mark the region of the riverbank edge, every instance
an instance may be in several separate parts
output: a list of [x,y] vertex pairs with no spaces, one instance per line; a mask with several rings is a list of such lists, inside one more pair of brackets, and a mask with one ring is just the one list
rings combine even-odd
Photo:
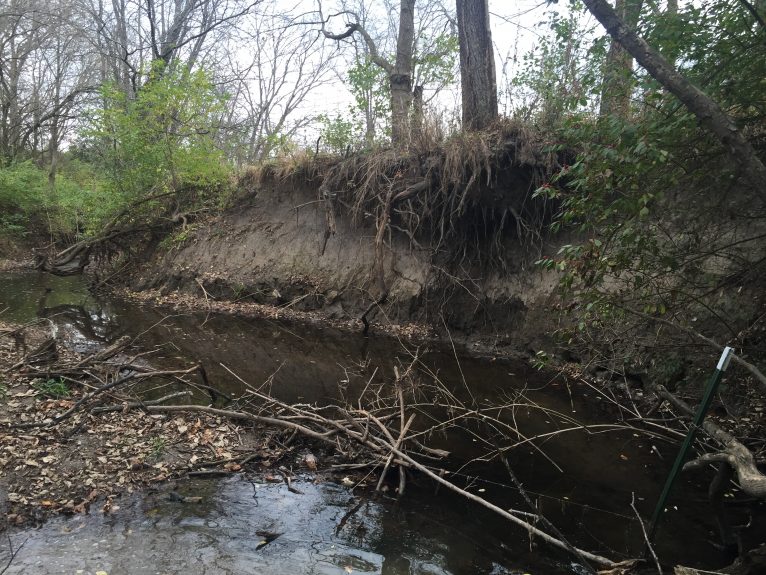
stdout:
[[34,261],[30,259],[18,259],[0,258],[0,273],[4,272],[21,271],[30,271],[35,270]]
[[[283,460],[298,471],[305,467],[304,456],[310,446],[303,440],[284,446],[284,430],[263,425],[239,424],[218,416],[201,413],[151,413],[138,409],[128,409],[126,398],[108,397],[100,414],[81,409],[57,425],[45,425],[74,406],[87,393],[102,384],[97,375],[82,381],[61,377],[46,379],[45,371],[31,369],[22,361],[51,338],[46,321],[21,325],[0,321],[0,505],[0,533],[9,529],[39,525],[54,516],[112,512],[119,507],[120,496],[147,490],[165,490],[172,499],[179,483],[191,477],[222,477],[244,473],[254,474],[258,481],[281,482],[286,480],[276,469]],[[55,370],[55,363],[77,364],[89,358],[59,343],[50,368]],[[180,503],[196,504],[194,495],[176,500]]]
[[166,292],[156,289],[136,291],[121,286],[109,286],[104,288],[106,292],[115,297],[143,305],[150,305],[157,308],[196,314],[212,313],[253,320],[263,319],[286,322],[296,326],[306,325],[322,329],[330,329],[362,338],[371,337],[381,337],[399,341],[402,345],[443,347],[479,359],[487,359],[493,361],[504,360],[516,362],[533,360],[534,353],[505,348],[485,339],[464,337],[460,334],[440,334],[431,326],[415,322],[393,323],[372,323],[368,334],[362,333],[364,326],[358,318],[342,319],[329,317],[321,310],[305,311],[271,305],[207,298],[177,291]]

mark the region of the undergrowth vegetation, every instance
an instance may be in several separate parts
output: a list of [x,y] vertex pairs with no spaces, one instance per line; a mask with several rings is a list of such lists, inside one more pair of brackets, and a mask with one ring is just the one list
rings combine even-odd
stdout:
[[92,110],[91,121],[81,131],[75,144],[59,158],[55,173],[31,159],[0,165],[0,235],[21,238],[29,234],[67,242],[98,235],[117,219],[126,219],[132,224],[155,221],[163,218],[170,221],[180,213],[220,206],[227,197],[232,170],[213,141],[214,129],[221,111],[222,97],[215,91],[208,74],[202,70],[192,71],[182,66],[167,70],[155,63],[146,83],[138,93],[130,97],[110,83],[101,87],[101,104]]
[[[555,128],[559,147],[577,152],[535,195],[558,202],[560,208],[551,229],[575,231],[575,239],[539,261],[541,267],[561,273],[562,295],[569,303],[560,334],[566,346],[579,348],[583,356],[620,374],[652,371],[671,348],[680,350],[688,368],[695,357],[715,355],[710,342],[733,345],[746,356],[763,357],[764,277],[766,262],[766,209],[763,192],[745,177],[735,158],[700,126],[697,119],[651,77],[639,70],[633,79],[632,101],[629,114],[597,117],[574,101]],[[764,31],[736,3],[714,2],[683,7],[677,15],[656,14],[641,21],[642,33],[670,57],[674,57],[685,75],[713,97],[736,121],[763,159],[766,151],[766,96],[762,88],[766,70]],[[587,73],[578,85],[587,93]]]

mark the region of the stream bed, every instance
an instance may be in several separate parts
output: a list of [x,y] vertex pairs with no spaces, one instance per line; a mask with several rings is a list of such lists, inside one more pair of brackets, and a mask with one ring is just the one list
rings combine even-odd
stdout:
[[[223,480],[194,480],[117,499],[118,511],[49,520],[39,529],[13,530],[10,537],[19,551],[6,573],[161,574],[179,573],[278,574],[384,573],[389,575],[579,573],[583,570],[566,556],[545,545],[531,544],[526,533],[467,501],[444,491],[437,493],[425,478],[414,482],[401,501],[305,475],[295,482],[301,494],[243,475]],[[187,365],[201,361],[215,386],[235,394],[240,385],[231,373],[253,383],[271,382],[272,393],[285,401],[321,402],[361,385],[374,373],[386,378],[397,362],[406,363],[412,350],[389,337],[370,337],[290,323],[200,313],[184,314],[90,294],[82,277],[63,278],[30,272],[0,274],[0,308],[3,320],[21,323],[43,316],[50,319],[59,337],[80,352],[96,350],[124,334],[135,338],[144,349],[156,348],[151,361],[164,365]],[[545,458],[527,445],[509,454],[515,472],[541,510],[575,545],[616,558],[637,556],[642,550],[642,532],[629,504],[634,497],[642,516],[649,516],[678,447],[649,440],[629,431],[589,434],[575,432],[553,435],[544,444]],[[480,359],[448,346],[427,351],[420,358],[426,372],[481,401],[506,397],[509,392],[523,388],[534,402],[591,424],[604,422],[606,414],[590,390],[573,390],[554,377],[535,371],[526,363],[497,358]],[[725,565],[726,559],[708,542],[715,539],[715,524],[706,509],[707,475],[682,476],[659,533],[657,549],[665,561],[707,567]],[[526,506],[501,469],[479,463],[463,467],[454,477],[463,486],[505,506],[523,510]],[[519,421],[527,435],[544,434],[552,423],[535,411]],[[467,461],[475,455],[469,435],[449,439],[451,451]],[[177,503],[167,496],[171,488],[203,498],[200,504]],[[268,543],[261,532],[281,534]]]

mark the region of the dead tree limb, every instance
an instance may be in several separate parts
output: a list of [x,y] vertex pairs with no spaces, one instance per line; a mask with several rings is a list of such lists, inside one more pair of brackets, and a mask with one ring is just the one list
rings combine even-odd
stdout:
[[[731,466],[736,472],[739,484],[744,493],[762,499],[766,499],[766,477],[759,471],[753,453],[734,437],[707,418],[702,424],[703,429],[710,437],[723,446],[722,452],[705,454],[696,459],[685,464],[684,470],[701,468],[713,463],[725,462]],[[654,385],[650,388],[658,395],[686,413],[692,415],[694,410],[685,402],[668,391],[664,386]]]

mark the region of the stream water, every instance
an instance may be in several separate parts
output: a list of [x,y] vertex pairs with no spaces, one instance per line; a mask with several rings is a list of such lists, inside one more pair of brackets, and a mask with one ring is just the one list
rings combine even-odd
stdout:
[[[467,501],[435,489],[425,480],[415,482],[401,501],[354,492],[335,484],[298,481],[303,495],[289,493],[284,485],[261,484],[245,476],[233,479],[185,482],[178,489],[203,497],[203,504],[191,505],[170,502],[164,492],[150,492],[123,498],[116,512],[50,520],[42,528],[13,531],[14,543],[26,542],[6,573],[54,573],[165,574],[176,573],[269,574],[382,573],[387,574],[578,573],[581,569],[568,558],[545,545],[530,545],[527,534]],[[42,315],[51,319],[60,337],[82,352],[99,348],[120,335],[140,336],[141,347],[158,349],[150,361],[175,365],[202,361],[215,385],[235,392],[239,385],[222,364],[245,380],[258,383],[272,377],[272,392],[283,399],[318,402],[337,396],[339,383],[348,388],[366,380],[376,367],[383,378],[392,371],[395,360],[407,361],[407,352],[399,342],[280,322],[201,314],[172,314],[156,308],[92,295],[81,277],[62,278],[27,272],[0,275],[0,310],[5,321],[25,322]],[[630,506],[632,497],[644,518],[650,514],[677,447],[650,441],[634,433],[614,431],[600,434],[569,433],[552,436],[543,446],[547,459],[525,447],[511,452],[512,466],[542,512],[575,544],[613,557],[640,555],[643,536]],[[573,390],[524,364],[498,359],[477,359],[450,347],[426,352],[422,365],[454,389],[469,388],[479,401],[498,397],[525,386],[534,402],[593,424],[605,419],[591,391]],[[669,562],[710,567],[725,564],[725,559],[707,542],[714,539],[715,526],[706,510],[705,476],[682,477],[657,539],[658,552]],[[478,481],[479,464],[465,467],[457,478],[471,489],[500,504],[523,510],[525,505],[500,468],[484,467]],[[550,423],[536,411],[518,421],[528,435],[550,431]],[[475,449],[467,438],[451,438],[451,450],[468,461]],[[265,545],[258,531],[275,531],[283,535]]]

